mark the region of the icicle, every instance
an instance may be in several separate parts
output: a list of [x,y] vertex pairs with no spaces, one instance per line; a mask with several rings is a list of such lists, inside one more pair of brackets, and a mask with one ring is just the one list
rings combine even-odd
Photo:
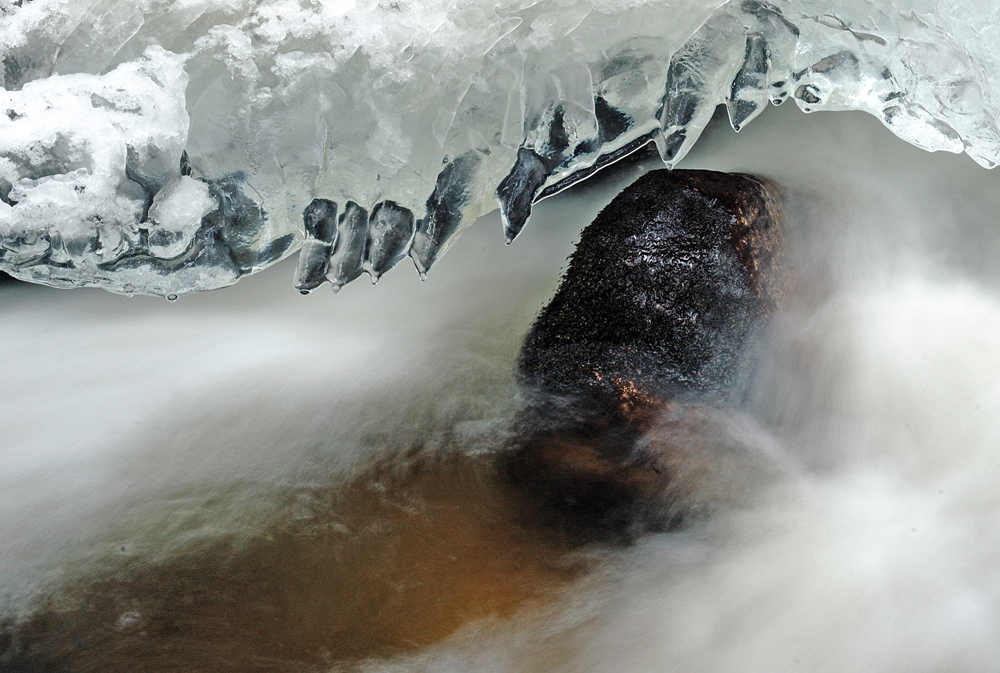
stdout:
[[330,258],[327,276],[335,291],[358,277],[362,272],[368,233],[368,211],[352,201],[348,201],[339,220],[336,245]]
[[373,208],[368,224],[368,235],[364,270],[371,276],[373,284],[377,282],[381,275],[392,268],[405,257],[415,232],[415,222],[413,212],[392,201],[382,201]]
[[300,250],[295,277],[294,286],[301,291],[308,292],[322,284],[329,270],[330,258],[337,239],[337,203],[324,199],[314,199],[303,212],[303,217],[306,234],[306,239]]

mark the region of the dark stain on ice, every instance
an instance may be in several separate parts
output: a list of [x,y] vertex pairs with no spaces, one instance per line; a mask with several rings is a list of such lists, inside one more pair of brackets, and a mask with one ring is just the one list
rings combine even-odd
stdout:
[[181,175],[190,177],[194,175],[194,169],[189,159],[187,151],[183,150],[180,158],[179,169]]
[[553,155],[557,155],[566,151],[569,147],[569,135],[565,127],[565,111],[563,105],[557,105],[554,110],[549,128],[549,134],[546,154]]
[[594,100],[595,112],[599,128],[599,141],[603,144],[621,136],[633,126],[633,121],[631,117],[609,104],[603,96],[596,96]]
[[809,104],[814,104],[821,103],[821,99],[818,94],[818,91],[814,85],[808,84],[810,85],[802,85],[797,88],[795,92],[795,97]]
[[[262,266],[261,254],[254,252],[253,244],[259,232],[264,228],[268,216],[258,202],[245,193],[246,176],[240,171],[208,183],[210,193],[218,202],[219,208],[205,216],[202,226],[213,230],[228,250],[235,264],[241,273],[250,273]],[[271,257],[277,251],[273,249],[267,252],[267,257]],[[292,243],[288,239],[285,249]]]
[[771,55],[766,40],[760,34],[749,34],[747,40],[744,61],[743,65],[733,81],[727,105],[729,109],[732,127],[738,132],[746,121],[755,113],[759,106],[757,102],[747,98],[745,94],[765,90],[770,66]]
[[307,235],[323,243],[331,245],[337,240],[337,216],[338,208],[336,203],[327,199],[316,198],[312,200],[303,213],[303,223]]
[[[700,91],[700,72],[697,67],[697,58],[688,53],[687,49],[684,48],[672,57],[668,70],[665,94],[660,106],[657,116],[664,130],[674,127],[686,127],[692,119],[700,99],[696,92]],[[689,60],[694,59],[694,66]]]
[[9,181],[3,178],[0,178],[0,201],[12,207],[18,204],[18,202],[10,197],[13,186]]

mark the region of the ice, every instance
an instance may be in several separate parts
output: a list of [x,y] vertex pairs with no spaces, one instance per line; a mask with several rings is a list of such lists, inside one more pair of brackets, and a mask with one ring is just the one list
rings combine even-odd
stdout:
[[306,233],[306,237],[299,254],[295,280],[295,288],[307,293],[322,284],[329,269],[331,255],[338,237],[337,221],[337,203],[324,199],[314,199],[304,211],[303,216]]
[[377,282],[380,276],[393,267],[405,257],[415,231],[415,224],[412,212],[391,201],[385,201],[375,206],[370,217],[364,269],[371,276],[373,284]]
[[101,273],[100,266],[140,247],[140,220],[149,206],[149,195],[162,189],[175,176],[180,179],[179,160],[186,141],[187,116],[183,106],[184,69],[180,58],[153,46],[141,60],[123,65],[104,76],[81,74],[56,76],[27,83],[20,91],[0,91],[0,166],[4,204],[0,212],[0,229],[6,261],[13,257],[10,272],[54,284],[71,283],[76,269],[94,275]]
[[363,269],[368,233],[368,211],[352,201],[348,201],[339,219],[336,239],[337,243],[329,260],[327,278],[335,291],[360,276]]
[[686,154],[697,139],[697,134],[710,120],[717,102],[726,95],[726,90],[736,77],[741,57],[745,53],[746,37],[743,25],[725,10],[715,13],[684,46],[671,58],[662,110],[659,119],[663,135],[659,145],[660,153],[668,166],[672,166]]
[[179,294],[231,284],[240,276],[280,257],[293,241],[288,232],[273,232],[260,252],[252,250],[267,219],[243,194],[238,173],[212,182],[193,176],[186,153],[189,119],[185,106],[187,79],[183,58],[154,45],[147,48],[138,59],[120,65],[104,75],[84,74],[54,75],[24,83],[23,88],[0,91],[0,204],[0,259],[4,269],[16,277],[60,287],[95,285],[123,293]]
[[498,196],[500,200],[505,237],[508,243],[512,242],[524,227],[531,212],[531,205],[547,179],[549,169],[543,159],[530,149],[521,147],[518,152],[516,163],[510,173],[498,186]]
[[[325,276],[337,288],[367,271],[374,281],[409,254],[421,276],[427,273],[467,225],[499,206],[508,243],[527,225],[532,205],[652,142],[668,167],[682,161],[719,105],[726,105],[734,130],[742,129],[768,106],[792,99],[803,111],[862,110],[874,115],[900,138],[929,151],[964,152],[986,168],[1000,161],[1000,111],[994,73],[1000,72],[1000,6],[978,0],[773,0],[496,0],[87,0],[0,0],[0,269],[27,280],[63,287],[92,285],[118,292],[169,296],[222,287],[303,247],[295,286],[308,292]],[[310,232],[301,214],[319,198],[341,211],[338,240],[323,241]]]
[[434,190],[426,203],[425,216],[417,223],[410,254],[419,273],[424,276],[439,256],[443,255],[449,243],[454,240],[462,225],[466,207],[472,199],[473,186],[485,153],[470,151],[449,162],[439,174]]
[[149,253],[156,257],[167,259],[179,256],[190,247],[203,218],[218,208],[218,203],[211,195],[207,184],[184,175],[166,185],[157,192],[149,209],[147,223]]

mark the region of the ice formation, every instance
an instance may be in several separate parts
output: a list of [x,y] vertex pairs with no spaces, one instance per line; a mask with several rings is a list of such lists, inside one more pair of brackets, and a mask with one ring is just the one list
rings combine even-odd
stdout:
[[92,285],[118,292],[169,296],[222,287],[303,247],[294,284],[305,293],[328,281],[337,289],[367,271],[374,281],[409,254],[422,276],[475,218],[500,206],[508,242],[520,232],[537,202],[652,141],[669,167],[684,158],[719,104],[726,104],[733,127],[740,130],[767,106],[792,98],[804,111],[861,109],[875,115],[898,136],[926,150],[964,152],[986,168],[1000,162],[999,103],[992,80],[1000,68],[1000,7],[987,0],[772,0],[446,0],[0,0],[0,268],[22,279],[63,287]]

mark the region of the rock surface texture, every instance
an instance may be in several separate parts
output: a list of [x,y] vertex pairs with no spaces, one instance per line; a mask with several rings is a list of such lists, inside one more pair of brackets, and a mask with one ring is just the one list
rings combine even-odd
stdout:
[[[647,174],[615,198],[583,232],[558,291],[531,328],[521,352],[518,375],[526,404],[521,438],[510,465],[512,478],[572,512],[615,530],[668,528],[679,523],[680,512],[660,506],[670,476],[647,440],[640,449],[637,440],[680,404],[722,406],[734,389],[751,338],[781,297],[779,189],[765,179],[743,174],[662,170]],[[719,425],[701,412],[701,424]]]

